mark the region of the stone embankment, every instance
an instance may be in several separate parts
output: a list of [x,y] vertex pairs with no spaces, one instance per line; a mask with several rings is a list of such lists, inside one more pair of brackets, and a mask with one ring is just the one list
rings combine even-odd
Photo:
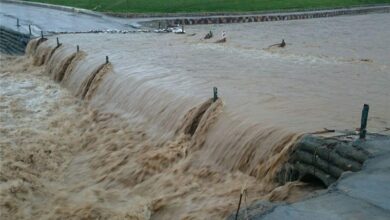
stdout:
[[183,25],[217,24],[237,23],[260,22],[274,21],[293,20],[297,20],[319,18],[339,16],[354,15],[366,14],[371,13],[390,13],[390,5],[385,6],[362,7],[330,10],[310,11],[287,13],[262,14],[242,15],[234,15],[212,16],[203,16],[168,18],[164,18],[145,22],[150,24],[163,23],[168,26]]
[[0,26],[0,52],[5,54],[14,55],[20,55],[24,54],[25,50],[26,47],[30,39],[30,35],[28,34],[21,33],[10,29],[3,26]]
[[352,136],[345,135],[341,136],[328,138],[316,137],[312,135],[306,135],[297,143],[294,151],[291,156],[289,161],[279,174],[278,181],[283,184],[289,181],[303,180],[312,181],[313,179],[317,179],[322,182],[324,186],[328,186],[335,182],[342,174],[344,172],[350,171],[355,172],[361,170],[363,163],[369,158],[370,153],[359,145],[360,141],[354,141]]
[[308,184],[316,184],[320,182],[329,188],[314,193],[301,201],[290,204],[282,202],[274,203],[263,200],[259,200],[241,209],[236,218],[236,212],[232,213],[226,220],[241,219],[263,220],[274,219],[316,219],[320,220],[337,219],[367,219],[371,218],[380,219],[390,219],[390,205],[388,201],[390,197],[390,148],[390,136],[379,134],[368,134],[364,140],[358,139],[357,135],[346,135],[329,138],[316,137],[311,135],[304,136],[297,144],[287,167],[283,169],[279,176],[279,181],[292,181],[301,178],[311,176],[311,178],[306,178]]

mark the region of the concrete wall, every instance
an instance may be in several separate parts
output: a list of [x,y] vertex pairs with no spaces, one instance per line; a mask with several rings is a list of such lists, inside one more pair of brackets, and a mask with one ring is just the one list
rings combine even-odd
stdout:
[[23,34],[5,27],[4,26],[0,26],[0,53],[2,53],[12,55],[21,55],[25,53],[25,49],[31,37],[27,34]]
[[[325,11],[303,12],[280,14],[256,15],[246,15],[238,16],[234,15],[230,16],[221,16],[201,17],[185,18],[181,18],[165,19],[159,21],[164,22],[168,25],[188,25],[211,24],[238,23],[257,22],[275,21],[286,20],[292,20],[307,19],[329,17],[349,15],[355,15],[371,13],[390,13],[390,6],[379,6],[377,7],[356,8],[348,9],[344,9]],[[158,23],[158,20],[153,21]]]

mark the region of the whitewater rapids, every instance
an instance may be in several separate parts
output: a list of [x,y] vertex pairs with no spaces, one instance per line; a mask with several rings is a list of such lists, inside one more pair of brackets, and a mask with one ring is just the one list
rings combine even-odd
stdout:
[[[305,194],[304,185],[298,183],[290,184],[272,192],[278,184],[259,181],[255,176],[251,176],[236,170],[221,169],[210,165],[197,165],[202,157],[201,147],[205,133],[222,109],[222,100],[212,104],[211,99],[188,113],[173,140],[162,142],[152,138],[145,132],[146,125],[135,125],[116,113],[106,113],[89,108],[87,104],[53,81],[47,76],[50,72],[42,66],[33,66],[43,60],[32,57],[9,57],[1,56],[0,83],[2,87],[0,100],[2,114],[1,121],[1,167],[0,178],[1,216],[5,219],[169,219],[215,219],[226,217],[236,206],[239,193],[244,186],[249,191],[248,203],[256,199],[263,198],[274,200],[295,200]],[[194,131],[192,124],[199,112],[207,116],[198,122],[201,129]],[[81,53],[71,57],[74,61],[86,55]],[[104,72],[109,71],[112,67],[108,65],[100,69]]]

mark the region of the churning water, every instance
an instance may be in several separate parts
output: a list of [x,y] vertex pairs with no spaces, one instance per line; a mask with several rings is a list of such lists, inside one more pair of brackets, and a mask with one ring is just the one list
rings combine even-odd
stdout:
[[[248,190],[248,203],[256,199],[293,201],[303,196],[308,189],[297,182],[280,187],[274,181],[275,174],[287,159],[293,145],[302,133],[317,131],[323,128],[350,129],[358,127],[361,108],[364,103],[371,104],[369,130],[381,132],[389,127],[390,87],[389,56],[390,14],[381,14],[338,18],[266,23],[190,27],[186,31],[197,35],[117,34],[79,34],[58,36],[62,45],[57,47],[55,37],[45,41],[35,39],[29,43],[26,56],[19,58],[2,57],[0,77],[1,142],[1,212],[6,218],[41,219],[81,218],[92,219],[221,219],[234,211],[242,187]],[[217,33],[224,30],[228,33],[228,43],[215,45],[212,40],[200,40],[210,28]],[[286,49],[268,48],[271,44],[280,42],[283,37],[287,43]],[[218,86],[220,99],[213,103],[211,99],[213,86]],[[109,56],[110,63],[106,64],[105,56]],[[76,45],[80,46],[80,51],[76,52]]]

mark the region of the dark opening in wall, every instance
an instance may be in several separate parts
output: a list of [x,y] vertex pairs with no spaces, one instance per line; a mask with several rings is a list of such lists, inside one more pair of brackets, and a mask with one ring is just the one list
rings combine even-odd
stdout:
[[306,174],[299,180],[301,181],[309,184],[310,186],[318,188],[323,188],[323,189],[327,188],[326,184],[324,184],[322,180],[321,180],[315,176],[310,174]]

